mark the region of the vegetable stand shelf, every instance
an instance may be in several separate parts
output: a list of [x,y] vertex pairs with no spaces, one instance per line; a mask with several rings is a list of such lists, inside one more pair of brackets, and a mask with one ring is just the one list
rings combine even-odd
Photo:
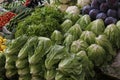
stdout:
[[[73,2],[70,0],[50,0],[50,4],[43,5],[39,6],[39,1],[35,0],[31,0],[31,2],[27,1],[25,5],[13,8],[15,9],[9,9],[17,14],[11,19],[9,23],[3,29],[3,31],[10,30],[6,32],[9,33],[13,36],[9,42],[8,41],[7,47],[0,55],[0,68],[2,69],[0,72],[0,77],[7,79],[14,80],[117,80],[118,77],[113,76],[109,75],[109,71],[108,67],[106,69],[106,65],[109,65],[113,67],[119,66],[110,65],[116,56],[117,54],[116,50],[120,48],[120,30],[119,11],[119,7],[114,5],[119,5],[120,2],[118,0],[114,0],[114,3],[108,2],[108,0],[80,0]],[[108,8],[105,13],[102,6],[107,3],[109,4]],[[117,17],[113,14],[108,13],[116,13]],[[64,9],[60,9],[64,6]],[[119,64],[117,63],[113,62],[115,64]],[[108,71],[103,71],[107,69]],[[117,73],[115,72],[117,76],[118,74]]]

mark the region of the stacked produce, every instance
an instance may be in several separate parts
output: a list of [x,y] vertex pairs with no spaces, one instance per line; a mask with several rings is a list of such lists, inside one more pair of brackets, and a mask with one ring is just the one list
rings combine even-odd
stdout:
[[[27,39],[27,37],[26,36],[22,36],[16,39],[11,41],[11,43],[7,46],[9,47],[5,50],[4,54],[5,52],[6,60],[5,68],[6,70],[6,75],[8,78],[12,78],[17,77],[17,73],[18,75],[17,70],[17,69],[15,64],[17,59],[17,56],[20,50],[25,43]],[[19,45],[19,43],[20,43],[20,44]],[[16,45],[17,45],[17,46],[16,47]]]
[[0,28],[1,28],[7,24],[10,20],[12,18],[17,15],[11,12],[7,12],[3,14],[0,16]]
[[53,46],[52,46],[50,50],[46,56],[45,63],[46,71],[45,75],[45,79],[48,80],[50,79],[51,80],[55,79],[56,73],[57,73],[55,65],[56,67],[59,63],[67,54],[65,47],[60,45],[55,45]]
[[[14,66],[15,71],[17,71],[16,75],[17,74],[18,74],[19,80],[52,80],[71,79],[69,80],[79,79],[79,78],[83,80],[91,77],[91,78],[95,76],[94,75],[93,64],[92,63],[88,58],[85,51],[80,51],[73,53],[69,53],[66,48],[65,46],[54,44],[53,46],[51,41],[49,38],[41,37],[31,36],[33,37],[28,38],[27,42],[23,45],[19,46],[19,47],[23,46],[23,47],[16,50],[20,50],[16,53],[16,56],[17,57],[11,58],[10,55],[9,57],[10,53],[6,53],[7,51],[5,53],[7,57],[6,58],[6,64],[4,65],[11,67],[9,66]],[[6,76],[10,79],[14,79],[13,75],[12,74],[14,73],[9,74],[9,77],[6,70]],[[12,59],[9,60],[13,63],[9,63],[9,65],[7,65],[9,61],[7,60],[10,58]],[[19,38],[21,38],[22,41],[25,36],[23,37],[18,37],[15,41]],[[17,45],[17,43],[11,43],[11,45]],[[27,44],[31,42],[30,46]],[[14,64],[13,60],[15,60],[16,61]],[[12,54],[12,57],[15,55],[15,52],[13,56]],[[6,69],[7,70],[8,70],[7,66]],[[25,39],[24,43],[26,41]],[[14,59],[16,58],[16,60]],[[11,74],[11,78],[10,76]],[[77,47],[77,44],[76,45]]]
[[[2,62],[2,66],[0,63],[0,68],[3,68],[2,72],[4,73],[0,74],[0,78],[6,75],[7,78],[11,80],[98,80],[94,78],[97,76],[95,71],[96,67],[99,68],[111,62],[111,60],[115,57],[116,53],[116,50],[120,48],[120,40],[119,36],[120,32],[120,21],[117,22],[117,23],[106,25],[105,21],[101,18],[100,19],[95,17],[95,21],[93,18],[88,12],[84,15],[80,15],[80,11],[78,7],[76,6],[71,6],[66,9],[66,12],[61,12],[57,7],[48,5],[47,6],[41,7],[36,7],[34,11],[31,14],[31,9],[26,9],[20,14],[13,19],[7,27],[12,31],[14,28],[15,32],[15,39],[11,40],[8,45],[8,46],[5,50],[4,55],[0,55],[0,61]],[[65,5],[69,4],[69,0],[65,1],[66,0],[55,0]],[[87,6],[87,9],[91,9],[93,2],[96,1],[102,4],[103,3],[98,0],[93,0],[91,4],[91,6]],[[89,0],[88,1],[87,3],[87,0],[85,4],[89,4]],[[85,7],[81,10],[84,12]],[[106,4],[108,0],[105,1]],[[30,11],[29,16],[28,15],[28,11],[29,13]],[[9,27],[12,26],[14,27]]]
[[112,23],[116,23],[120,18],[120,1],[118,0],[92,0],[91,4],[83,7],[82,12],[82,14],[89,14],[92,20],[99,19],[103,19],[105,23],[105,25],[108,25]]
[[52,43],[50,39],[45,37],[38,37],[38,43],[36,47],[35,49],[34,47],[34,52],[33,53],[29,58],[30,70],[31,76],[32,74],[32,79],[30,80],[43,80],[44,76],[43,78],[45,71],[44,58],[47,53],[51,47],[52,45]]
[[[116,29],[113,29],[111,30],[111,27],[108,26],[113,26],[112,28],[114,28],[113,24],[107,26],[106,30],[102,19],[98,19],[94,21],[92,23],[89,15],[80,16],[76,18],[76,16],[75,16],[68,14],[65,15],[65,20],[62,22],[58,24],[62,24],[58,26],[58,28],[53,29],[54,30],[49,33],[49,36],[46,36],[46,34],[41,35],[42,32],[39,35],[38,34],[36,34],[36,31],[32,31],[32,30],[35,30],[35,27],[36,27],[36,30],[41,30],[39,27],[37,28],[37,24],[35,25],[36,22],[28,23],[29,25],[28,27],[26,27],[26,30],[28,30],[29,29],[29,27],[33,27],[32,30],[29,31],[29,33],[22,33],[23,36],[17,36],[17,38],[11,43],[12,46],[13,44],[20,47],[19,49],[16,49],[17,47],[14,48],[16,49],[14,54],[14,52],[7,53],[8,52],[9,47],[6,49],[5,54],[6,54],[6,64],[4,64],[9,66],[14,66],[14,69],[16,69],[16,70],[14,70],[16,72],[15,75],[18,75],[19,80],[23,80],[24,78],[25,80],[91,80],[91,79],[94,79],[95,76],[94,67],[100,67],[106,64],[112,60],[116,53],[115,52],[114,48],[119,48],[116,43],[112,43],[113,37],[116,37],[115,41],[119,43],[119,37],[116,37],[119,33],[116,33]],[[24,23],[23,25],[25,25],[26,24],[26,26],[28,25],[22,21],[18,26],[20,31],[22,29],[25,28],[25,26],[24,27],[21,25],[21,27],[19,27],[20,24]],[[7,73],[11,70],[12,71],[13,69],[11,69],[9,70],[6,66],[6,75],[10,80],[12,77],[9,77]],[[23,42],[22,40],[24,39],[24,44],[19,44],[17,43],[18,41],[17,40],[21,40]],[[12,60],[13,56],[14,56],[14,60],[13,61],[11,61],[12,63],[8,64],[9,61],[7,59],[9,59],[10,58]],[[36,18],[32,17],[32,18],[42,20],[41,19],[39,19],[40,14],[43,14],[41,13],[39,14],[39,16],[37,17]],[[109,36],[110,34],[108,34],[110,30],[113,35]],[[25,34],[27,34],[27,36],[30,36],[30,37],[23,38],[25,37]],[[13,53],[13,56],[9,56],[10,55],[10,53]],[[109,58],[106,61],[104,61],[105,58]],[[14,44],[14,41],[17,41],[16,44]],[[115,44],[116,46],[113,47],[112,45]],[[48,7],[44,7],[43,9],[46,10],[44,8],[48,8]],[[82,28],[81,25],[85,25]],[[39,37],[39,36],[45,36],[45,37]],[[32,23],[34,23],[35,26],[33,26],[33,24]],[[49,29],[44,30],[44,32]],[[109,37],[112,37],[112,38],[109,38]],[[25,18],[24,20],[26,20]],[[119,31],[119,29],[117,29]],[[17,59],[15,60],[15,58]],[[14,63],[13,65],[12,63]],[[45,17],[47,16],[47,15]],[[83,21],[83,23],[82,22]],[[44,26],[44,24],[43,25]]]
[[[23,79],[30,80],[31,79],[30,74],[29,61],[28,63],[29,56],[30,58],[33,53],[34,53],[33,49],[36,48],[37,42],[37,37],[30,37],[24,45],[22,49],[20,50],[18,54],[18,58],[16,62],[16,64],[18,71],[19,76],[19,80],[25,80]],[[25,62],[23,65],[22,62]],[[24,70],[24,74],[23,72]],[[20,65],[21,65],[21,66],[20,67]]]

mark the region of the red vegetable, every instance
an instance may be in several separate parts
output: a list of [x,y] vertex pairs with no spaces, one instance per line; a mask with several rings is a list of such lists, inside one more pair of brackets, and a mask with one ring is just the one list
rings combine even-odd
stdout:
[[9,22],[11,18],[14,18],[12,17],[16,16],[16,14],[11,12],[7,12],[3,14],[0,16],[0,30],[4,25],[5,27],[5,24]]

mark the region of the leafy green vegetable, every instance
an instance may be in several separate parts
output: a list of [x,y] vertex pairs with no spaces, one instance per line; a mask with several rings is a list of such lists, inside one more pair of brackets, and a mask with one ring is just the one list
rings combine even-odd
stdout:
[[53,67],[56,63],[57,65],[59,61],[64,58],[67,53],[64,46],[56,45],[52,46],[52,47],[47,55],[45,62],[45,67],[48,69],[54,68]]
[[[31,75],[35,77],[32,77],[32,79],[36,78],[36,79],[40,77],[40,80],[43,76],[45,71],[44,70],[45,67],[44,64],[45,59],[44,61],[44,56],[47,54],[51,47],[52,43],[52,42],[49,38],[43,37],[38,37],[39,42],[38,43],[35,49],[34,50],[34,54],[27,60],[29,60],[30,68],[30,73],[33,74]],[[40,74],[38,76],[34,76],[34,75],[38,74]]]
[[104,32],[104,33],[108,38],[112,44],[113,47],[120,48],[120,36],[119,38],[120,32],[118,28],[115,24],[111,24],[107,26]]
[[62,73],[58,72],[57,71],[55,78],[55,80],[61,80],[65,79],[64,75]]
[[32,78],[39,78],[40,79],[44,77],[45,70],[44,61],[45,60],[41,60],[39,63],[35,64],[31,64],[29,65],[30,69],[30,73],[32,76]]
[[67,32],[66,35],[69,34],[73,35],[75,39],[78,39],[80,36],[82,32],[81,28],[79,24],[77,24],[73,25]]
[[5,55],[6,59],[6,63],[14,64],[17,59],[17,56],[15,55],[8,56],[10,55]]
[[98,19],[94,21],[89,24],[86,28],[86,30],[89,30],[93,32],[97,35],[99,35],[103,33],[105,28],[105,27],[104,23],[102,19]]
[[27,75],[23,76],[19,76],[19,80],[31,80],[31,76],[30,75]]
[[[16,59],[17,61],[17,56],[13,55],[15,56],[6,56],[6,61],[5,68],[8,69],[15,69],[16,68],[15,63]],[[8,62],[8,60],[9,60],[9,61]]]
[[34,36],[35,35],[39,36],[41,34],[40,31],[40,26],[43,27],[42,25],[38,25],[32,24],[34,25],[29,25],[29,26],[26,31],[26,33],[28,36],[33,35]]
[[96,36],[93,32],[89,31],[83,31],[80,37],[81,40],[83,40],[89,44],[89,45],[95,43],[95,38]]
[[28,37],[26,35],[22,35],[24,36],[21,36],[11,41],[9,45],[8,44],[8,48],[5,50],[6,62],[5,66],[6,72],[6,74],[7,78],[11,78],[17,75],[17,69],[15,65],[16,59],[17,61],[17,56],[20,50],[26,42]]
[[60,12],[57,8],[48,6],[46,6],[41,8],[37,8],[36,7],[35,12],[33,12],[31,16],[26,17],[23,21],[19,23],[15,34],[15,37],[17,37],[24,34],[28,34],[29,36],[34,35],[39,36],[43,36],[50,37],[51,33],[55,30],[60,30],[60,24],[63,22],[64,18],[63,20],[64,13]]
[[47,70],[47,72],[45,74],[45,79],[48,80],[54,80],[56,74],[56,70],[54,69],[49,69],[51,70]]
[[40,63],[38,64],[30,65],[30,73],[33,74],[39,74],[41,71],[42,70],[41,67],[42,64]]
[[29,65],[28,62],[28,60],[26,59],[17,59],[16,62],[16,66],[19,70],[20,69],[24,68]]
[[112,47],[112,45],[108,39],[107,40],[107,36],[103,35],[99,35],[95,40],[97,44],[101,46],[105,49],[106,53],[106,56],[109,58],[106,58],[110,61],[112,57],[113,55],[114,57],[116,53],[115,52]]
[[28,37],[26,35],[22,35],[24,36],[21,36],[11,41],[7,48],[6,49],[4,53],[7,55],[14,55],[18,54],[18,52],[26,42]]
[[28,37],[24,35],[22,36],[21,36],[11,41],[9,45],[8,44],[8,48],[5,50],[6,62],[5,66],[6,72],[6,76],[9,78],[11,78],[17,75],[17,69],[15,65],[16,59],[17,61],[17,56],[20,50],[26,42]]
[[35,64],[40,63],[40,61],[43,57],[44,56],[46,55],[50,48],[52,44],[51,40],[49,38],[43,37],[38,37],[39,41],[37,46],[35,50],[33,55],[29,58],[29,63],[31,64]]
[[100,46],[96,44],[94,44],[90,45],[87,49],[87,54],[90,60],[93,62],[95,66],[99,66],[103,65],[105,60],[106,56],[105,50]]
[[30,73],[30,71],[29,67],[25,67],[27,68],[19,69],[18,68],[18,72],[19,76],[25,76],[25,75]]
[[73,35],[70,34],[66,36],[64,41],[63,44],[69,52],[70,48],[70,47],[72,43],[75,39]]
[[73,75],[72,77],[69,73],[69,75],[65,75],[60,72],[57,72],[55,78],[55,80],[77,80],[73,78]]
[[82,60],[81,59],[80,57],[79,59],[75,57],[77,56],[73,54],[71,55],[70,55],[64,59],[60,61],[60,62],[58,66],[58,70],[65,74],[70,74],[70,73],[78,75],[80,75],[82,71],[82,64],[78,62],[80,61],[78,60]]
[[15,69],[11,69],[13,70],[6,70],[6,77],[9,79],[15,76],[17,76],[17,70]]
[[86,78],[94,77],[95,75],[95,73],[93,69],[94,69],[94,63],[93,65],[92,61],[90,61],[85,51],[83,50],[82,50],[75,55],[79,56],[81,59],[81,61],[79,61],[83,64],[82,65],[84,71],[82,71],[86,73],[85,74]]
[[73,23],[71,20],[67,19],[61,24],[61,27],[63,32],[67,32],[69,29],[70,28],[72,27]]
[[64,77],[70,76],[71,79],[69,80],[73,79],[71,80],[86,80],[86,78],[90,78],[95,76],[93,68],[93,64],[92,63],[88,58],[85,51],[81,51],[75,54],[69,54],[65,59],[61,60],[58,66],[58,70],[62,73],[57,73],[55,78],[59,80],[62,80],[62,78],[66,80],[68,80]]
[[71,50],[70,48],[71,53],[76,53],[82,50],[86,50],[88,46],[88,45],[85,41],[81,40],[76,40],[78,41],[73,41],[72,45],[71,46]]
[[9,63],[6,63],[5,66],[6,71],[7,70],[11,70],[16,68],[13,64]]
[[52,33],[51,38],[52,42],[58,44],[62,44],[63,36],[61,32],[56,30]]
[[44,61],[42,60],[41,59],[40,63],[36,64],[30,64],[30,73],[32,77],[33,80],[35,79],[39,80],[37,79],[42,80],[43,80],[44,74],[45,74],[45,70]]
[[44,80],[44,78],[40,77],[39,74],[37,75],[32,75],[32,79],[30,80]]
[[85,30],[85,29],[91,21],[91,19],[89,15],[85,15],[78,19],[78,21],[76,23],[80,25],[83,30]]
[[25,45],[23,47],[19,52],[18,57],[20,59],[26,59],[24,58],[28,57],[29,52],[30,54],[29,49],[31,52],[31,48],[32,50],[34,45],[35,47],[38,41],[38,37],[34,36],[35,37],[30,37],[27,41]]

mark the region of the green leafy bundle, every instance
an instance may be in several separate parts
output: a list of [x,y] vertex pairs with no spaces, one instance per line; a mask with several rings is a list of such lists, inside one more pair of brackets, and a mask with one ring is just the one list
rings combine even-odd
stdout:
[[51,33],[55,30],[61,30],[60,25],[63,21],[64,19],[63,20],[64,13],[61,13],[57,8],[48,6],[46,6],[42,8],[36,8],[34,12],[33,12],[31,16],[29,16],[23,20],[23,21],[19,23],[15,34],[15,37],[17,37],[21,35],[26,34],[30,36],[32,35],[43,36],[50,37]]

